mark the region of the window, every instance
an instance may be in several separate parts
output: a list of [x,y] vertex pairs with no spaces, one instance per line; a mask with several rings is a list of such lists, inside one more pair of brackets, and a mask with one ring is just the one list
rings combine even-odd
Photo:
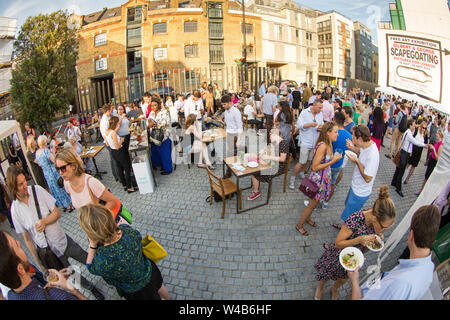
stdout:
[[275,40],[282,40],[282,25],[275,24],[274,29]]
[[208,8],[208,12],[209,18],[223,18],[222,9],[222,4],[216,3],[209,3]]
[[197,21],[185,21],[184,24],[184,32],[197,32]]
[[167,23],[165,22],[161,23],[155,23],[153,26],[153,34],[162,34],[167,33]]
[[186,58],[193,57],[198,57],[198,45],[187,45],[184,47],[185,51],[185,56]]
[[214,39],[215,38],[223,38],[223,24],[220,22],[210,22],[209,25],[209,37]]
[[299,37],[299,31],[297,28],[295,31],[296,38],[298,41]]
[[210,62],[213,63],[222,63],[224,62],[223,45],[219,44],[211,44],[210,47]]
[[306,32],[306,40],[312,40],[312,33],[308,32]]
[[154,51],[154,61],[163,60],[167,59],[167,48],[155,48]]
[[101,33],[103,34],[96,35],[94,39],[94,45],[95,47],[103,45],[106,45],[107,41],[107,34],[105,33]]
[[107,58],[100,58],[96,60],[95,61],[95,70],[96,72],[104,70],[107,70]]
[[142,18],[142,9],[141,7],[137,7],[135,8],[129,8],[128,10],[128,14],[127,21],[132,23],[133,22],[141,22]]
[[251,45],[246,45],[248,46],[243,46],[242,49],[242,54],[244,57],[244,47],[246,50],[246,54],[247,56],[252,54],[254,53],[253,50],[253,46]]
[[133,47],[142,45],[141,44],[141,28],[135,28],[131,29],[127,29],[127,39],[128,47]]
[[246,23],[245,25],[242,25],[242,33],[251,34],[253,33],[253,25],[251,24]]

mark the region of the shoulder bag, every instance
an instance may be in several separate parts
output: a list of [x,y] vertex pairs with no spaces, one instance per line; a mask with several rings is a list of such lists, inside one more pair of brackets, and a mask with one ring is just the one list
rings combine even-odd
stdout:
[[162,259],[168,255],[168,254],[164,248],[155,240],[149,235],[148,235],[141,240],[142,246],[142,250],[145,256],[155,263],[159,262]]
[[[48,242],[44,229],[44,235],[46,239],[47,244],[47,248],[41,248],[37,245],[37,253],[40,260],[44,267],[48,269],[53,269],[60,270],[64,268],[64,266],[57,256],[52,252],[48,244]],[[38,219],[41,220],[42,218],[39,203],[36,195],[35,186],[32,186],[32,191],[35,203]]]
[[[301,182],[299,189],[302,193],[306,195],[309,199],[314,199],[319,191],[321,185],[323,180],[323,173],[325,169],[322,170],[321,178],[321,182],[318,184],[312,180],[311,180],[309,176],[304,178]],[[315,152],[317,151],[317,145]]]
[[401,150],[405,139],[406,137],[406,132],[403,136],[402,141],[400,147],[393,160],[393,161],[397,168],[398,166],[399,168],[400,160]]

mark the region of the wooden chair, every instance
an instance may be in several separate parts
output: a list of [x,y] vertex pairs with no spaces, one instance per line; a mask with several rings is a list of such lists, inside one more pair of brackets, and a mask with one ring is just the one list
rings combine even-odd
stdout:
[[289,168],[290,167],[290,163],[292,159],[292,155],[290,152],[289,154],[285,170],[284,175],[283,189],[283,193],[287,192],[286,191],[287,180]]
[[216,175],[207,167],[206,168],[210,183],[210,189],[211,193],[210,198],[210,205],[212,205],[213,197],[213,193],[214,191],[221,196],[223,205],[222,208],[222,214],[221,218],[224,219],[226,205],[225,202],[226,197],[238,191],[239,203],[239,209],[242,209],[242,189],[237,190],[237,186],[230,178],[226,179],[222,179]]
[[242,114],[242,118],[243,126],[245,129],[246,130],[248,130],[248,115],[246,114]]

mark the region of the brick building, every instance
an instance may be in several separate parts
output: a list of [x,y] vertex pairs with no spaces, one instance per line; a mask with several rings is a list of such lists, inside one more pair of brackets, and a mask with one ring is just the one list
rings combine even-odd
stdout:
[[213,0],[207,1],[198,0],[186,1],[154,1],[130,0],[119,7],[109,8],[90,14],[76,17],[80,26],[79,37],[79,57],[77,63],[78,85],[84,93],[95,91],[94,97],[90,97],[97,106],[114,96],[121,101],[132,100],[153,89],[171,87],[176,92],[185,92],[200,86],[201,81],[217,82],[220,88],[235,88],[239,86],[235,59],[243,57],[243,30],[247,37],[247,59],[249,66],[257,66],[261,54],[261,19],[258,15],[246,12],[244,29],[242,9],[238,2],[226,0],[220,1]]

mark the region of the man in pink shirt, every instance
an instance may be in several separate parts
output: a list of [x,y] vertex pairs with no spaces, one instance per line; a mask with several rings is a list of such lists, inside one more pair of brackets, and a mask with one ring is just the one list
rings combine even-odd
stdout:
[[330,95],[330,94],[326,92],[323,95],[323,110],[322,108],[323,120],[326,122],[332,122],[334,118],[334,115],[335,111],[333,105],[329,103]]

